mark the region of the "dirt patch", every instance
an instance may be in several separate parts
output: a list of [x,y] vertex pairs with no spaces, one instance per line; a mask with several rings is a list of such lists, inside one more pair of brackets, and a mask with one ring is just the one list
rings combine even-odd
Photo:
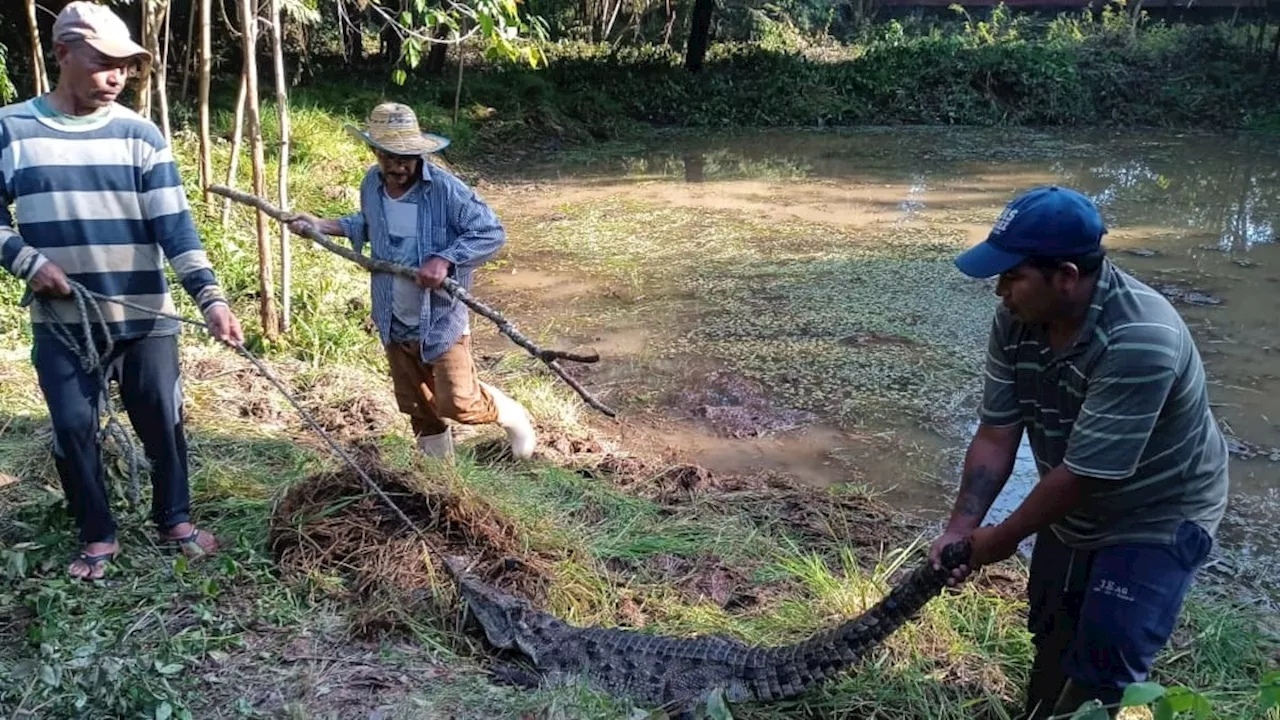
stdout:
[[298,388],[298,402],[326,431],[343,440],[386,433],[399,421],[399,411],[389,383],[382,383],[380,387],[369,388],[368,376],[333,368],[297,376],[294,381]]
[[828,547],[846,544],[862,547],[892,546],[907,543],[920,530],[913,522],[888,504],[859,492],[812,486],[775,473],[749,475],[719,474],[693,463],[664,463],[616,452],[607,452],[600,456],[578,457],[579,472],[587,476],[607,479],[629,493],[655,501],[676,511],[709,511],[727,515],[745,516],[762,528],[776,528],[802,542]]
[[736,374],[724,372],[712,372],[699,387],[680,393],[675,404],[686,413],[694,417],[704,419],[721,435],[736,438],[758,437],[798,429],[817,421],[817,415],[807,411],[776,407],[766,399],[763,387]]
[[[340,470],[320,473],[292,486],[273,511],[267,544],[287,576],[336,575],[344,580],[347,592],[353,593],[372,608],[413,607],[440,602],[432,591],[447,577],[443,563],[382,499],[368,490],[358,474],[346,467]],[[424,531],[432,548],[440,553],[464,555],[474,561],[473,571],[487,582],[541,604],[550,582],[550,559],[528,551],[519,527],[482,499],[453,486],[447,479],[426,477],[385,467],[370,448],[359,448],[354,456],[371,479]],[[358,621],[363,631],[380,629],[378,618],[367,615]],[[451,612],[451,606],[427,608],[440,613]],[[381,617],[394,626],[394,617]]]
[[346,439],[384,433],[394,425],[397,419],[394,407],[388,408],[386,404],[378,399],[367,395],[355,395],[339,398],[328,398],[318,394],[300,401],[303,406],[319,425],[329,433],[340,439]]

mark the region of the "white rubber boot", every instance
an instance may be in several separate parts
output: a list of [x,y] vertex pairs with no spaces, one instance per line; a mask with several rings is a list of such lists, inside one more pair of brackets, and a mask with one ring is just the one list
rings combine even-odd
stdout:
[[434,435],[417,437],[416,442],[418,448],[424,455],[437,458],[452,460],[454,453],[453,441],[451,428],[441,433]]
[[480,382],[481,386],[492,396],[498,413],[497,423],[506,431],[513,454],[516,458],[526,459],[531,457],[536,447],[536,435],[531,418],[525,408],[500,390],[484,382]]

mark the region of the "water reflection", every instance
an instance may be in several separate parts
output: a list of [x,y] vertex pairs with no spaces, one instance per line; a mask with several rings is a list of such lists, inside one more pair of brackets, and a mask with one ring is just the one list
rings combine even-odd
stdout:
[[1159,221],[1209,235],[1215,248],[1224,252],[1248,251],[1257,245],[1275,242],[1277,209],[1275,199],[1280,187],[1280,177],[1274,169],[1268,171],[1251,155],[1242,159],[1236,152],[1209,160],[1199,158],[1148,160],[1138,158],[1081,167],[1062,162],[1053,162],[1051,171],[1065,183],[1078,188],[1098,204],[1110,222],[1121,216],[1130,221]]
[[907,197],[899,204],[899,208],[902,213],[900,220],[908,220],[916,218],[925,207],[924,197],[928,189],[924,174],[914,174],[907,190]]
[[748,180],[832,180],[906,188],[897,205],[904,218],[912,219],[930,203],[930,195],[960,186],[976,174],[1012,180],[1001,182],[999,201],[1006,201],[1035,178],[1076,187],[1101,205],[1110,222],[1146,223],[1205,236],[1203,242],[1223,252],[1247,252],[1258,245],[1275,243],[1280,225],[1280,148],[1273,142],[1246,135],[1228,137],[1172,136],[1145,134],[1098,137],[1086,133],[1072,134],[920,128],[893,128],[824,133],[770,132],[731,136],[674,136],[651,148],[623,147],[567,157],[528,172],[560,175],[568,163],[574,179],[621,177],[668,179],[690,183]]

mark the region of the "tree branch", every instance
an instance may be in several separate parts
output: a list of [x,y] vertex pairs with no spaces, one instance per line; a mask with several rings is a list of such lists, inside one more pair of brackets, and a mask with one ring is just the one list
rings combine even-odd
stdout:
[[[495,323],[499,331],[546,365],[577,393],[588,405],[609,417],[616,417],[616,412],[602,403],[564,371],[558,360],[586,363],[598,362],[599,354],[584,355],[542,348],[524,335],[501,313],[473,296],[451,278],[445,278],[442,289],[482,316]],[[334,242],[312,227],[304,235],[325,249],[359,265],[370,272],[384,272],[416,280],[418,269],[364,256]],[[286,223],[295,218],[294,214],[285,212],[260,197],[221,185],[212,185],[207,189],[231,200],[253,207],[279,222]]]

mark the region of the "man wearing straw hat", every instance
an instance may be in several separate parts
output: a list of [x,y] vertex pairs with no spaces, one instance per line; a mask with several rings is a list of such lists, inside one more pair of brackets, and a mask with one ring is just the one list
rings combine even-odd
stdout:
[[505,243],[505,231],[494,213],[472,189],[426,157],[448,146],[448,139],[421,131],[414,110],[400,103],[382,103],[372,110],[365,130],[346,128],[370,147],[376,159],[360,185],[360,211],[337,219],[322,219],[300,212],[289,227],[301,235],[309,225],[324,234],[348,237],[357,253],[368,243],[373,258],[418,268],[416,282],[384,272],[371,274],[372,315],[388,357],[398,408],[409,417],[419,450],[430,456],[448,458],[454,453],[450,421],[471,426],[497,422],[505,430],[516,458],[531,457],[537,439],[527,410],[501,391],[477,378],[472,357],[468,308],[440,288],[447,276],[469,290],[475,269],[494,255]]

